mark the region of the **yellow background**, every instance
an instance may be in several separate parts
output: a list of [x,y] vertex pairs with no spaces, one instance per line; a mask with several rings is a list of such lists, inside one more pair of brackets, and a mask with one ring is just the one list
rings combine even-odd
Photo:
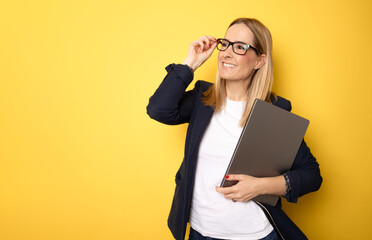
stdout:
[[[229,23],[237,17],[245,16],[258,18],[271,30],[274,42],[275,92],[293,102],[293,112],[312,120],[305,138],[320,164],[324,182],[320,191],[301,198],[298,204],[284,204],[285,211],[311,239],[372,239],[370,223],[372,194],[371,185],[371,104],[372,5],[369,0],[257,1],[181,1],[171,0],[149,1],[79,1],[78,0],[0,1],[0,240],[27,239],[43,240],[76,239],[172,239],[166,224],[174,189],[174,176],[182,160],[186,125],[173,127],[160,124],[147,117],[145,108],[150,97],[166,74],[164,67],[171,62],[180,63],[186,56],[189,43],[205,34],[222,37]],[[216,52],[196,73],[195,78],[213,81],[216,69]]]

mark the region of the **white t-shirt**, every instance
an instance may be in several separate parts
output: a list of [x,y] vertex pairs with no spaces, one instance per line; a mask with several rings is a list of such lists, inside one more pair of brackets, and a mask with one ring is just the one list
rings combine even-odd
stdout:
[[232,202],[231,200],[225,199],[223,194],[217,192],[215,187],[220,185],[232,156],[243,128],[239,126],[246,102],[241,102],[233,101],[227,98],[225,108],[221,111],[214,114],[207,128],[201,141],[198,158],[190,216],[190,223],[191,227],[203,235],[214,238],[238,240],[246,240],[259,239],[268,235],[273,229],[269,221],[260,207],[254,201],[242,202]]

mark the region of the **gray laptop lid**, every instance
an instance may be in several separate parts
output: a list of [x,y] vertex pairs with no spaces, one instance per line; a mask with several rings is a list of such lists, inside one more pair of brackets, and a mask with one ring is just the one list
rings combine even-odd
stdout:
[[[308,120],[289,112],[274,105],[258,99],[256,99],[253,106],[249,117],[245,125],[225,175],[234,174],[245,174],[257,177],[271,177],[281,175],[290,169],[292,165],[309,124]],[[277,203],[279,196],[269,195],[261,195],[252,200],[273,205]],[[236,181],[230,181],[223,179],[221,185],[224,187],[231,186],[237,183]]]

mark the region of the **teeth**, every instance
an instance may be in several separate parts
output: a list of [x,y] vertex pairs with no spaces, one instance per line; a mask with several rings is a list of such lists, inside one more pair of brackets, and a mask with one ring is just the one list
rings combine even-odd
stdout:
[[223,63],[224,66],[229,67],[234,67],[236,66],[231,64],[225,63]]

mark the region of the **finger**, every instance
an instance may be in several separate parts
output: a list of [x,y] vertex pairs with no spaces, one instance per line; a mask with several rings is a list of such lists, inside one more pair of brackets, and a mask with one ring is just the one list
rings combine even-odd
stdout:
[[201,37],[201,39],[205,44],[205,48],[209,50],[214,50],[217,44],[216,45],[217,41],[213,36],[206,36],[208,35]]
[[237,199],[233,197],[233,194],[227,194],[229,195],[224,195],[224,198],[228,200],[236,201]]
[[203,39],[201,39],[200,42],[201,47],[202,51],[203,52],[209,49],[209,46],[207,42]]
[[230,175],[226,175],[225,178],[226,180],[233,181],[242,181],[244,179],[244,175],[240,174],[228,174]]
[[235,187],[233,186],[229,187],[216,187],[216,191],[220,193],[225,195],[228,194],[233,194],[235,191]]
[[204,46],[203,40],[202,42],[199,38],[199,40],[196,40],[191,43],[192,47],[196,50],[202,50]]
[[217,42],[217,39],[215,37],[211,36],[207,36],[207,37],[209,40],[209,44],[212,45]]
[[236,200],[238,199],[234,198],[235,193],[231,192],[230,193],[231,187],[216,187],[216,191],[220,193],[224,194],[224,198],[227,199],[232,200]]
[[212,43],[211,39],[207,36],[202,36],[204,37],[201,37],[202,42],[203,41],[205,48],[205,49],[209,49],[210,48]]
[[214,36],[206,35],[212,42],[217,40],[216,39]]
[[200,38],[202,39],[209,44],[213,43],[217,41],[215,37],[207,35],[204,36]]
[[208,51],[210,54],[215,50],[217,46],[217,42],[213,42],[215,43],[212,43],[209,47]]
[[204,44],[201,40],[197,40],[193,42],[192,41],[192,45],[196,52],[197,51],[203,51],[204,45]]
[[226,194],[223,196],[227,199],[234,200],[241,202],[246,202],[254,198],[256,196],[252,194],[243,194],[239,192],[233,192],[235,193]]

